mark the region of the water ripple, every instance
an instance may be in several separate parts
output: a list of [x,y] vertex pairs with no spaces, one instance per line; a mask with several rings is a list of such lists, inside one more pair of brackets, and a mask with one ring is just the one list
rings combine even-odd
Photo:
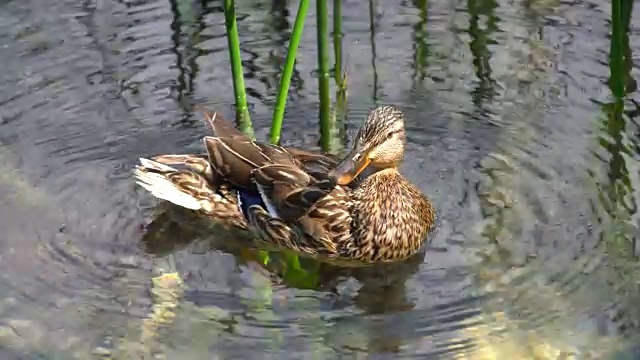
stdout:
[[[64,2],[48,4],[10,1],[0,5],[0,56],[7,71],[0,73],[0,177],[0,226],[7,233],[0,245],[0,286],[7,295],[0,302],[0,327],[10,323],[13,332],[52,334],[28,339],[30,353],[72,353],[93,356],[92,352],[137,350],[151,340],[168,357],[244,357],[257,354],[297,358],[313,353],[329,358],[347,356],[463,358],[559,357],[564,354],[588,354],[595,349],[604,353],[618,344],[618,335],[636,326],[626,298],[618,295],[621,263],[602,244],[609,228],[621,233],[635,220],[612,213],[612,189],[608,175],[612,159],[638,157],[628,149],[625,156],[610,151],[619,138],[603,131],[593,113],[605,113],[609,93],[605,86],[608,26],[604,7],[587,1],[546,10],[509,2],[428,2],[428,9],[420,9],[420,1],[397,5],[344,2],[344,50],[349,82],[349,111],[344,130],[350,140],[370,107],[385,102],[401,105],[407,114],[408,145],[402,171],[438,205],[438,229],[424,255],[399,265],[356,270],[321,266],[316,283],[297,286],[258,265],[257,253],[233,236],[218,236],[164,223],[156,237],[141,243],[143,221],[158,216],[154,200],[132,185],[130,168],[139,156],[199,150],[204,126],[190,107],[201,102],[231,115],[234,103],[221,2],[134,1]],[[257,136],[265,139],[296,9],[281,2],[237,4],[245,75]],[[316,45],[312,22],[308,20],[294,73],[283,131],[283,142],[317,149]],[[175,293],[179,307],[161,297],[152,276],[175,270],[184,284]],[[630,150],[638,139],[626,133],[621,141]],[[636,190],[627,190],[626,205],[634,202]],[[628,173],[638,170],[627,160]]]

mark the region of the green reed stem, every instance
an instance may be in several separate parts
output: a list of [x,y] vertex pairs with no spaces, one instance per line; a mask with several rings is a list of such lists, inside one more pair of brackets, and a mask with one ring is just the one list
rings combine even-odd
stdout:
[[329,46],[327,4],[327,0],[316,0],[317,45],[318,79],[320,102],[320,109],[319,113],[320,119],[321,141],[322,147],[326,151],[331,147],[332,143],[331,122],[329,117],[331,101],[329,90],[329,82],[330,78],[329,67],[329,55],[328,44]]
[[622,72],[624,59],[623,53],[624,43],[624,23],[621,4],[622,0],[612,0],[611,7],[611,11],[612,33],[610,43],[610,75],[609,84],[612,92],[616,98],[622,98],[625,91]]
[[280,81],[280,86],[272,120],[270,135],[270,141],[275,144],[279,143],[281,130],[290,83],[291,78],[297,55],[297,51],[304,26],[304,23],[309,4],[309,0],[300,0],[298,11],[296,16],[287,54],[285,66]]
[[233,83],[235,98],[237,120],[241,130],[246,133],[253,133],[248,107],[243,75],[242,63],[241,58],[239,37],[236,18],[235,5],[234,0],[224,0],[224,7],[226,34],[228,42],[229,54],[232,68]]
[[342,40],[343,36],[342,29],[342,17],[341,0],[334,0],[333,5],[333,42],[335,62],[334,69],[334,79],[336,84],[339,88],[343,88],[342,59]]
[[[280,81],[280,85],[272,120],[270,135],[270,141],[274,144],[279,143],[281,135],[281,130],[288,93],[291,79],[297,55],[297,51],[304,27],[304,23],[308,9],[309,4],[309,0],[300,0],[300,1],[290,40],[284,69]],[[288,268],[293,269],[293,271],[300,270],[298,255],[286,253],[285,258],[290,265]],[[270,257],[267,253],[266,261],[269,262]]]
[[333,30],[332,34],[333,38],[334,60],[334,80],[336,84],[335,104],[331,115],[337,131],[337,136],[334,142],[334,148],[330,150],[335,153],[340,145],[340,139],[346,144],[346,129],[344,126],[344,118],[346,113],[347,91],[347,73],[343,68],[342,45],[343,36],[342,29],[342,17],[341,0],[334,0],[333,5]]
[[608,83],[611,92],[618,101],[619,113],[620,118],[625,105],[622,102],[628,91],[627,87],[633,80],[631,76],[632,62],[632,57],[629,39],[629,26],[633,4],[633,0],[613,0],[611,4],[611,14],[612,32],[610,40],[609,66],[610,72]]

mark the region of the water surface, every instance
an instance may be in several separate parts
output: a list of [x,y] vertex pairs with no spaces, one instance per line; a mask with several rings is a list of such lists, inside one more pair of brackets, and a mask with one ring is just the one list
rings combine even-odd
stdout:
[[[0,355],[4,358],[140,358],[147,354],[170,359],[250,358],[487,358],[611,358],[631,353],[639,322],[636,249],[638,164],[637,85],[638,68],[631,61],[640,45],[639,26],[633,18],[614,50],[622,61],[610,60],[612,8],[608,1],[463,1],[343,2],[344,66],[348,74],[347,138],[352,138],[364,116],[376,104],[391,103],[402,107],[407,114],[408,150],[402,171],[430,197],[438,209],[438,228],[424,254],[396,266],[353,271],[304,262],[315,278],[286,277],[258,264],[259,253],[226,234],[208,234],[164,223],[167,231],[145,236],[144,225],[157,216],[158,202],[133,184],[130,170],[140,156],[199,150],[205,125],[191,106],[201,103],[232,117],[234,101],[221,1],[12,1],[0,3],[0,81],[0,227],[5,231],[0,246]],[[271,114],[296,9],[294,4],[243,0],[237,7],[246,84],[257,138],[267,139]],[[312,5],[294,73],[283,131],[283,143],[318,148],[315,13]]]

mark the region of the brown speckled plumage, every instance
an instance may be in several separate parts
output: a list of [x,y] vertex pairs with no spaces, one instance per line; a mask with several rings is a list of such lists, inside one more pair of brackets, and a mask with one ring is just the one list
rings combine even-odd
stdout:
[[[432,205],[420,192],[417,188],[398,173],[396,169],[386,169],[371,175],[353,192],[351,211],[353,215],[354,229],[354,238],[360,239],[352,249],[355,253],[352,257],[358,257],[366,255],[369,261],[382,261],[390,259],[400,259],[408,257],[418,251],[434,222],[435,218],[435,213]],[[383,199],[380,194],[385,194]]]
[[[365,263],[394,261],[407,258],[416,253],[424,243],[434,223],[435,215],[434,208],[418,189],[397,171],[404,153],[405,138],[403,113],[393,106],[381,106],[372,111],[360,130],[352,150],[342,161],[330,156],[255,142],[244,136],[216,114],[206,111],[207,119],[215,135],[204,139],[207,154],[195,155],[161,155],[150,160],[142,159],[135,172],[138,183],[158,197],[193,210],[227,225],[249,230],[261,241],[270,246],[291,249],[307,255],[341,261]],[[261,195],[267,206],[251,205],[244,217],[238,206],[237,190]],[[183,167],[179,171],[170,165]]]

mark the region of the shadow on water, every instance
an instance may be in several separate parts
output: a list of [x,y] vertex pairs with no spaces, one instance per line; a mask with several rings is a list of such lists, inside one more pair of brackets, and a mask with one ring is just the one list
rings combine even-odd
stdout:
[[[261,272],[268,275],[276,286],[280,284],[302,289],[328,292],[338,297],[340,296],[339,283],[350,277],[357,279],[362,285],[354,299],[355,305],[367,313],[375,314],[412,309],[413,304],[407,300],[404,285],[405,281],[416,272],[424,260],[424,251],[403,263],[357,268],[347,268],[321,262],[308,258],[300,258],[300,269],[288,269],[283,254],[274,252],[268,262],[263,263],[259,255],[259,249],[252,246],[250,239],[243,238],[241,234],[221,237],[211,237],[211,224],[204,220],[194,222],[192,214],[182,209],[162,204],[157,209],[158,215],[148,224],[141,240],[144,251],[155,256],[167,256],[178,251],[198,248],[197,252],[222,251],[232,254],[237,257],[239,265],[246,265],[255,268],[261,267]],[[196,297],[191,300],[199,304],[200,300]]]
[[[252,16],[261,17],[260,36],[256,37],[257,33],[253,31],[251,36],[244,37],[242,29],[240,30],[241,40],[241,49],[243,53],[249,55],[249,59],[243,61],[243,66],[246,70],[245,79],[256,79],[265,85],[263,91],[247,85],[247,94],[269,105],[275,104],[272,100],[277,93],[281,75],[283,70],[291,34],[292,23],[289,22],[290,13],[286,1],[278,0],[272,0],[268,6],[259,2],[254,2],[251,10]],[[300,92],[304,89],[304,81],[299,71],[294,67],[291,79],[289,98],[301,96]]]
[[[589,1],[566,2],[469,0],[458,5],[443,0],[394,3],[370,1],[365,12],[361,3],[344,1],[340,56],[349,81],[349,109],[341,136],[353,138],[353,132],[374,103],[397,103],[407,111],[408,145],[402,171],[431,198],[438,208],[438,228],[425,252],[401,264],[346,269],[307,259],[292,264],[284,254],[275,253],[268,261],[243,237],[194,221],[187,211],[159,203],[132,185],[130,169],[139,156],[199,151],[205,127],[191,105],[204,104],[226,114],[234,111],[221,1],[158,0],[142,2],[102,1],[97,3],[63,0],[45,5],[13,1],[0,3],[0,43],[2,64],[0,96],[0,227],[5,233],[0,245],[0,357],[7,358],[139,358],[138,353],[176,358],[243,358],[270,355],[282,358],[322,357],[431,358],[603,358],[637,341],[638,314],[638,179],[637,69],[632,60],[640,45],[629,35],[639,31],[630,19],[632,0],[600,4]],[[257,137],[265,139],[289,38],[294,4],[288,1],[236,1],[243,63]],[[283,135],[285,145],[314,147],[317,142],[317,107],[316,62],[314,21],[307,21],[293,78]]]
[[414,70],[413,81],[417,84],[422,84],[427,74],[426,69],[428,65],[429,50],[427,26],[428,12],[428,0],[414,0],[413,4],[419,11],[420,20],[413,26],[413,42],[414,62],[413,66]]
[[[491,37],[491,34],[500,29],[498,27],[499,18],[495,16],[494,11],[498,5],[496,1],[492,0],[467,0],[467,11],[470,16],[468,32],[471,38],[469,45],[471,51],[473,55],[473,64],[478,83],[472,94],[473,101],[479,112],[484,111],[483,104],[486,101],[491,101],[495,94],[494,86],[494,82],[491,77],[492,73],[490,64],[491,56],[489,46],[496,43]],[[480,29],[480,16],[486,16],[485,29]]]
[[378,101],[378,71],[376,65],[376,24],[379,18],[377,11],[377,0],[369,0],[368,5],[369,23],[371,55],[371,64],[373,80],[372,87],[373,87],[372,100],[375,105]]
[[198,75],[198,70],[197,57],[205,55],[195,47],[201,40],[199,38],[205,27],[203,19],[204,15],[203,9],[206,9],[207,1],[202,1],[201,6],[182,0],[170,0],[171,10],[174,17],[171,24],[173,45],[176,57],[175,65],[179,70],[177,82],[177,100],[183,111],[182,121],[192,126],[197,120],[193,118],[192,104],[190,104],[189,98],[194,92],[194,80]]
[[[406,336],[397,333],[398,329],[390,329],[385,317],[395,313],[399,316],[415,307],[415,303],[407,293],[406,280],[417,273],[424,261],[424,251],[404,262],[399,263],[358,268],[347,268],[333,265],[306,258],[299,258],[299,267],[290,268],[283,255],[272,251],[268,264],[262,263],[258,250],[240,236],[211,237],[211,224],[204,220],[198,224],[190,212],[161,203],[157,208],[158,214],[147,227],[142,242],[144,251],[158,257],[170,257],[179,252],[205,255],[213,251],[223,251],[235,256],[237,266],[250,268],[269,279],[269,286],[276,291],[285,289],[310,290],[322,295],[318,304],[304,307],[305,311],[327,313],[334,328],[346,332],[346,340],[337,334],[327,333],[328,341],[343,349],[347,353],[369,352],[378,353],[399,353]],[[203,308],[220,306],[220,291],[195,286],[185,291],[184,300]],[[445,321],[449,320],[462,321],[479,311],[462,311],[463,303],[443,306],[432,310]],[[247,306],[235,311],[237,317],[254,317],[254,310]],[[181,277],[189,282],[191,278],[199,276],[200,272],[181,271]],[[277,312],[274,321],[285,323],[290,315]],[[278,308],[275,303],[268,301],[263,306]],[[350,281],[359,283],[356,288],[344,283]],[[353,317],[358,312],[362,318]],[[295,297],[306,297],[301,293]]]

